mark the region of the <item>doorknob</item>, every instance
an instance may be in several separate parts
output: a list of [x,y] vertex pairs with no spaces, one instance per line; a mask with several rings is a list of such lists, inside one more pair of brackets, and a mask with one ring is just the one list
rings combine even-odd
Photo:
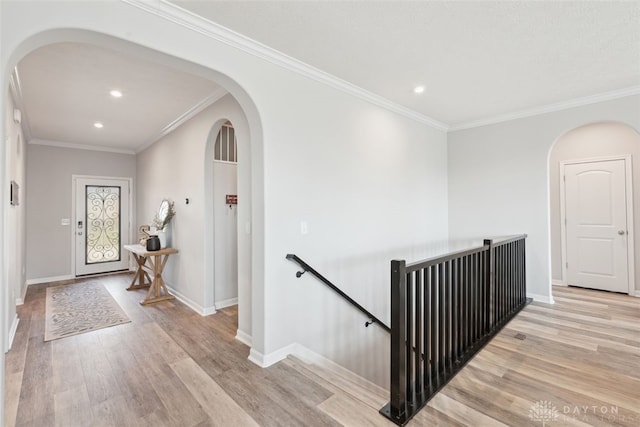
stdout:
[[626,233],[625,230],[619,230],[618,233],[620,235],[624,235]]

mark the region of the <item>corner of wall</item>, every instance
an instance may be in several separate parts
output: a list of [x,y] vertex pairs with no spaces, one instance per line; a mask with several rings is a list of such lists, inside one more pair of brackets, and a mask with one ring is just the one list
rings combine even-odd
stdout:
[[216,310],[214,306],[210,307],[204,307],[194,301],[190,298],[175,289],[167,284],[167,288],[173,296],[181,302],[186,305],[194,311],[202,316],[206,316],[211,315],[216,313]]
[[253,348],[250,351],[248,359],[255,364],[263,368],[268,367],[284,359],[291,354],[295,354],[298,346],[300,345],[296,343],[292,343],[275,351],[265,355],[261,353]]
[[250,347],[252,347],[252,336],[243,331],[239,329],[238,329],[236,334],[235,339],[244,344]]
[[7,349],[6,347],[5,352],[11,350],[12,346],[18,326],[20,319],[19,319],[17,314],[15,314],[9,333],[9,336],[7,344],[6,342]]
[[547,296],[545,295],[541,295],[537,294],[527,293],[527,298],[532,298],[534,301],[549,304],[554,304],[553,296],[551,295]]

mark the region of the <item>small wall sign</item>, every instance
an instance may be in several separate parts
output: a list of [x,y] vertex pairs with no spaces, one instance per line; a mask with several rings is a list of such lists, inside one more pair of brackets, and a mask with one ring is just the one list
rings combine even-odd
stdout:
[[239,197],[236,195],[226,195],[226,204],[229,205],[237,205],[238,201],[237,198]]

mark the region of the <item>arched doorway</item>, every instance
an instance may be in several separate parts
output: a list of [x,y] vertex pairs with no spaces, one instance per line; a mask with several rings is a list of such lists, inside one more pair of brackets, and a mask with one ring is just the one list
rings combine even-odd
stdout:
[[[205,251],[207,258],[205,274],[205,299],[216,310],[237,302],[238,318],[238,328],[236,338],[247,345],[252,346],[252,305],[252,211],[251,182],[252,176],[250,148],[248,142],[250,134],[245,115],[233,99],[225,98],[212,113],[211,118],[213,122],[208,135],[204,161],[205,165],[205,218],[211,219],[205,222],[205,234],[208,238],[205,243]],[[236,156],[225,155],[222,144],[226,145],[231,136],[236,142],[234,148]],[[236,197],[236,204],[227,202],[227,195]],[[216,147],[221,150],[217,154]]]
[[[226,89],[242,114],[245,125],[242,131],[247,153],[262,153],[261,125],[257,110],[248,94],[233,79],[212,69],[129,42],[110,36],[82,30],[53,30],[38,34],[24,41],[13,53],[10,60],[3,67],[10,72],[2,74],[7,76],[22,57],[34,49],[52,43],[68,41],[91,43],[140,55],[185,71],[214,80]],[[262,264],[257,261],[257,268],[253,268],[253,261],[263,258],[262,249],[263,233],[261,216],[263,211],[262,206],[261,164],[262,156],[258,154],[252,162],[247,162],[247,179],[241,182],[252,191],[246,191],[248,201],[255,197],[256,203],[247,203],[248,210],[245,220],[248,224],[247,238],[250,243],[245,246],[251,254],[247,258],[249,272],[247,282],[250,286],[253,279],[263,277]],[[251,286],[244,290],[246,297],[244,307],[243,334],[245,342],[251,342],[251,337],[255,330],[252,326],[252,320],[257,317],[252,315]],[[207,304],[207,290],[203,289],[194,297],[204,308]],[[205,246],[203,257],[211,259],[212,250],[208,255],[206,244],[199,245],[194,241],[194,245],[200,253]],[[3,275],[7,272],[6,253],[4,253],[2,267]],[[4,317],[8,310],[3,307],[3,331],[7,328]],[[203,137],[201,144],[204,152],[206,142]],[[252,180],[261,184],[256,187],[252,185]],[[255,175],[249,172],[257,166]],[[8,82],[5,77],[3,83],[7,88]],[[206,280],[200,279],[203,287]],[[6,105],[2,109],[6,115]],[[243,295],[241,291],[239,297],[240,301]],[[0,178],[4,185],[5,178]],[[252,212],[255,207],[257,215]],[[8,297],[5,301],[12,303]],[[3,213],[6,218],[6,207]],[[253,244],[254,239],[259,244]]]
[[[639,265],[637,252],[640,236],[635,232],[640,212],[640,178],[630,170],[640,171],[640,136],[636,130],[625,124],[609,122],[587,124],[571,130],[559,137],[550,150],[549,161],[550,249],[553,285],[575,285],[607,290],[614,290],[632,294],[636,292],[634,278]],[[583,185],[597,174],[609,182],[610,173],[605,170],[613,162],[623,162],[626,157],[626,165],[621,163],[622,171],[633,177],[626,186],[633,201],[628,214],[624,205],[626,224],[616,226],[612,236],[596,236],[581,240],[589,242],[590,247],[581,249],[580,259],[576,258],[577,249],[576,230],[576,213],[567,215],[566,208],[576,210],[575,203],[582,203],[578,216],[586,213],[591,201],[602,208],[603,203],[595,201],[592,197],[580,196],[572,197],[575,180],[573,176],[575,168],[595,170],[588,178],[589,171],[582,171],[580,176],[585,177]],[[579,226],[582,233],[592,223],[603,233],[608,227],[603,223],[609,221],[608,214],[606,220],[599,226],[599,221],[584,219]],[[617,288],[604,284],[614,279],[624,281],[625,285]],[[574,202],[577,197],[582,197],[581,202]],[[595,192],[582,192],[595,196]],[[584,268],[588,262],[590,268]],[[626,198],[620,203],[627,203]],[[595,260],[589,261],[589,256]]]
[[214,239],[215,243],[214,256],[214,303],[216,310],[230,306],[237,305],[238,299],[238,183],[238,172],[237,141],[233,124],[228,120],[221,127],[214,142],[213,163]]

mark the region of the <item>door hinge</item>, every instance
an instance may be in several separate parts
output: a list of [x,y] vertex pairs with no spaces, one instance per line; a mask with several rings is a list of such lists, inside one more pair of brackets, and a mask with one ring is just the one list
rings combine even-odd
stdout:
[[568,262],[565,263],[566,268],[568,268]]
[[563,175],[563,181],[566,182],[566,175]]

